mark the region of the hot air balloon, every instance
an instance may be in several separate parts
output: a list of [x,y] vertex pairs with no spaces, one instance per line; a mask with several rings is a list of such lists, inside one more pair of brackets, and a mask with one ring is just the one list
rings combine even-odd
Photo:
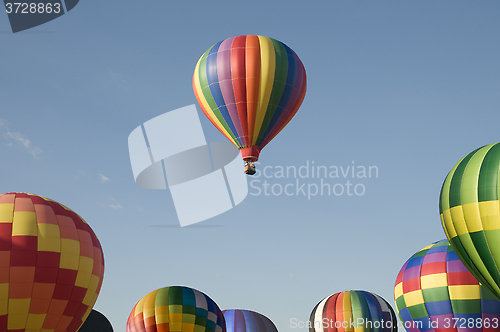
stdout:
[[200,291],[184,286],[171,286],[158,289],[146,295],[135,305],[128,318],[126,329],[127,332],[168,332],[172,331],[181,332],[226,332],[226,327],[224,317],[221,311],[215,302],[209,297]]
[[90,313],[100,291],[104,272],[104,262],[102,249],[98,239],[91,228],[78,214],[66,207],[52,200],[36,195],[21,193],[5,193],[0,196],[0,331],[57,331],[74,332],[78,330]]
[[500,144],[496,143],[479,148],[462,158],[452,169],[447,176],[442,187],[440,197],[440,213],[443,228],[450,243],[460,259],[472,274],[500,300],[500,223],[499,194],[500,188],[499,184],[500,160]]
[[465,332],[498,331],[500,315],[500,302],[484,287],[479,283],[461,262],[447,240],[441,240],[430,245],[417,252],[403,265],[396,279],[394,295],[398,313],[407,331],[412,332],[426,331],[435,332],[445,331],[450,332]]
[[254,311],[238,309],[230,309],[223,311],[226,323],[227,332],[278,332],[276,327],[270,319],[263,315]]
[[220,132],[239,149],[245,164],[245,174],[255,174],[254,162],[258,160],[260,152],[287,124],[295,114],[302,103],[306,92],[306,74],[303,64],[295,53],[284,43],[268,37],[253,35],[243,35],[226,39],[210,47],[201,57],[196,65],[193,77],[193,89],[197,100],[205,115]]
[[113,332],[112,326],[108,319],[101,313],[93,308],[91,312],[83,324],[77,332]]
[[397,323],[395,313],[389,304],[381,297],[377,295],[366,291],[358,290],[351,290],[338,293],[328,296],[317,304],[310,315],[309,328],[309,332],[345,332],[350,331],[383,332],[392,332],[397,331]]

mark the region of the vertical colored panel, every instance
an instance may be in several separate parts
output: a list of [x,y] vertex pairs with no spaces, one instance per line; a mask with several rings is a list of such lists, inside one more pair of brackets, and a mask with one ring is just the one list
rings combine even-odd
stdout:
[[[324,301],[326,301],[323,310],[323,314],[321,318],[319,320],[322,325],[324,323],[323,319],[326,318],[327,322],[327,326],[324,330],[326,331],[324,332],[334,332],[335,330],[335,323],[338,319],[337,314],[337,299],[339,295],[338,293],[331,296]],[[332,323],[333,321],[333,325],[332,327]]]
[[253,135],[252,145],[256,145],[258,137],[270,100],[271,93],[273,88],[276,64],[276,52],[274,48],[274,45],[271,39],[263,36],[259,36],[260,49],[261,69],[260,75],[259,96],[257,111]]
[[[224,130],[231,138],[234,144],[237,144],[237,140],[228,124],[226,122],[223,115],[219,109],[217,104],[212,94],[210,84],[208,77],[209,68],[207,68],[207,62],[209,54],[213,54],[213,49],[218,45],[214,45],[203,55],[200,61],[199,66],[199,76],[198,76],[200,84],[204,98],[208,104],[210,108],[203,108],[204,104],[200,105],[203,109],[205,114],[209,114],[209,117],[219,130],[222,130],[219,128],[224,128]],[[212,75],[212,79],[217,78],[216,72],[213,74],[214,68],[211,68]],[[215,116],[216,120],[212,117]]]
[[[367,309],[366,304],[362,295],[355,291],[350,292],[350,297],[352,313],[352,321],[349,321],[349,325],[354,324],[354,331],[361,332],[365,331],[365,324],[368,319],[369,321],[369,313]],[[366,329],[366,331],[370,331],[370,329]]]
[[499,187],[500,152],[500,143],[495,143],[497,144],[493,144],[485,156],[479,173],[478,184],[478,202],[497,200],[500,198],[498,193]]
[[232,69],[231,62],[231,54],[233,38],[228,38],[220,44],[217,55],[217,72],[219,85],[223,99],[223,103],[227,109],[230,120],[236,130],[235,134],[240,145],[242,145],[242,141],[243,133],[236,104],[233,90],[233,86],[231,70]]
[[364,320],[366,326],[368,321],[371,323],[370,326],[367,326],[367,331],[376,332],[383,332],[383,327],[380,322],[384,317],[384,312],[376,296],[367,292],[361,291],[360,294],[362,295],[364,304],[366,305],[367,314]]
[[272,89],[268,105],[264,116],[256,143],[257,146],[260,146],[263,140],[264,135],[268,129],[269,124],[276,111],[286,86],[289,63],[288,62],[288,54],[283,44],[271,38],[275,52],[275,70]]
[[462,177],[461,185],[460,189],[461,195],[461,205],[464,205],[478,202],[478,183],[479,175],[484,158],[490,149],[488,146],[486,146],[476,151],[476,153],[470,158],[464,171]]
[[255,128],[257,120],[257,116],[261,101],[262,85],[262,75],[263,71],[262,67],[261,48],[260,37],[256,36],[246,36],[245,59],[246,81],[247,108],[248,116],[247,114],[249,142],[248,145],[254,145],[254,137],[256,137]]
[[[483,263],[487,270],[487,272],[493,279],[496,284],[500,284],[500,275],[498,271],[498,263],[500,262],[495,261],[495,256],[500,259],[499,255],[494,255],[491,250],[486,240],[484,231],[469,233],[472,242],[474,246],[474,249],[468,248],[464,248],[469,252],[472,250],[476,251],[479,258],[473,261],[474,265],[478,265],[480,260]],[[496,236],[492,236],[489,242],[494,243],[498,240],[499,232],[496,232]]]
[[[289,103],[284,111],[278,120],[276,125],[273,129],[271,133],[267,135],[265,141],[261,144],[262,148],[268,144],[282,129],[288,124],[295,115],[302,103],[304,99],[307,88],[305,68],[300,64],[301,70],[299,69],[297,73],[297,81],[301,81],[300,90],[295,90]],[[295,91],[298,91],[298,93],[295,100]]]
[[458,166],[455,171],[451,180],[449,192],[449,200],[450,208],[461,205],[462,204],[461,191],[462,182],[464,173],[466,168],[469,161],[473,156],[479,149],[477,149],[470,153],[465,157],[463,159]]
[[218,61],[217,60],[220,46],[223,42],[220,42],[213,46],[207,56],[206,61],[206,76],[209,89],[212,97],[216,105],[216,107],[219,111],[225,123],[228,127],[231,133],[235,137],[235,141],[239,142],[237,138],[237,132],[231,118],[223,97],[219,81],[218,70],[217,65]]
[[323,325],[321,324],[323,317],[327,315],[326,313],[325,315],[325,307],[326,303],[328,300],[328,298],[325,298],[316,305],[311,314],[310,321],[312,328],[309,329],[310,332],[323,332],[327,331],[323,329]]
[[229,128],[225,124],[223,125],[220,120],[221,118],[220,114],[216,115],[209,105],[208,100],[203,91],[201,87],[200,78],[200,64],[204,57],[202,56],[199,60],[195,68],[193,79],[193,89],[195,93],[195,96],[202,110],[205,115],[209,120],[229,141],[236,145],[236,141],[230,135],[228,132]]
[[[234,38],[231,49],[231,56],[230,60],[232,85],[233,85],[234,98],[243,135],[241,138],[242,145],[246,146],[250,144],[247,114],[247,104],[246,81],[246,62],[245,57],[246,49],[245,51],[246,36],[239,36]],[[257,83],[258,83],[258,79],[254,79]]]
[[244,314],[239,310],[236,310],[234,313],[234,318],[235,316],[234,323],[234,332],[246,332],[247,325],[246,322]]
[[[287,54],[288,62],[288,72],[286,76],[286,83],[280,100],[273,115],[268,124],[265,132],[262,136],[261,142],[266,141],[267,136],[272,132],[277,125],[279,125],[278,121],[285,110],[293,94],[296,89],[297,79],[298,66],[297,61],[298,59],[290,48],[283,44]],[[298,97],[298,92],[294,95]]]

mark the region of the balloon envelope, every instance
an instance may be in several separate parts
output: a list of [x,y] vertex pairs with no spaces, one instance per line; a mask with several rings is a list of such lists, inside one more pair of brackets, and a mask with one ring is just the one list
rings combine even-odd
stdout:
[[144,296],[134,307],[128,318],[126,330],[129,332],[167,332],[171,331],[190,332],[225,332],[226,328],[223,314],[215,302],[209,297],[200,291],[184,286],[173,286],[158,289]]
[[426,247],[414,254],[402,267],[396,280],[394,293],[397,311],[407,331],[412,332],[426,331],[435,332],[445,331],[450,332],[466,332],[497,331],[500,326],[500,302],[484,287],[480,285],[459,259],[447,240],[441,240]]
[[198,102],[204,113],[217,129],[239,149],[245,161],[256,161],[262,148],[285,127],[295,114],[303,101],[306,91],[306,74],[303,64],[295,53],[284,43],[268,37],[253,35],[244,35],[226,39],[210,47],[201,57],[196,65],[193,77],[193,89]]
[[397,331],[397,322],[395,314],[390,305],[381,297],[377,295],[366,291],[358,290],[351,290],[337,293],[327,297],[318,303],[313,310],[310,316],[309,327],[309,332],[346,332],[351,331],[390,332]]
[[254,311],[238,309],[230,309],[223,311],[226,323],[227,332],[278,332],[276,327],[270,319],[263,315]]
[[500,143],[495,143],[480,148],[468,154],[457,163],[449,173],[442,186],[440,198],[440,213],[443,227],[452,247],[464,264],[477,279],[500,299],[500,210],[499,206],[500,190],[499,182],[500,162]]
[[100,312],[93,309],[83,324],[77,332],[113,332],[112,326],[108,319]]
[[89,314],[98,296],[103,279],[104,267],[103,253],[98,239],[88,224],[72,210],[54,201],[40,196],[22,193],[8,193],[0,195],[0,331],[61,331],[76,332]]

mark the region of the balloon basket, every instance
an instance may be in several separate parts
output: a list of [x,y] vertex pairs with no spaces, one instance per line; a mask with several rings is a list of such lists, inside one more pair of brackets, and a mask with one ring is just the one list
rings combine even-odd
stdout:
[[259,147],[253,146],[246,146],[239,149],[243,160],[247,163],[252,163],[257,161],[259,157],[260,151]]
[[256,172],[255,166],[254,164],[250,162],[246,162],[244,168],[244,173],[248,175],[254,175]]

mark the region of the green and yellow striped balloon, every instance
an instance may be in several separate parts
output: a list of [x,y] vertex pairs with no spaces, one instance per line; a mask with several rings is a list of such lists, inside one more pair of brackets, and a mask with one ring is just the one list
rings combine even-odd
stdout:
[[479,148],[462,158],[451,170],[445,180],[441,190],[440,199],[440,213],[443,228],[450,243],[460,259],[472,274],[500,300],[500,209],[499,205],[500,195],[499,175],[500,167],[500,142]]

